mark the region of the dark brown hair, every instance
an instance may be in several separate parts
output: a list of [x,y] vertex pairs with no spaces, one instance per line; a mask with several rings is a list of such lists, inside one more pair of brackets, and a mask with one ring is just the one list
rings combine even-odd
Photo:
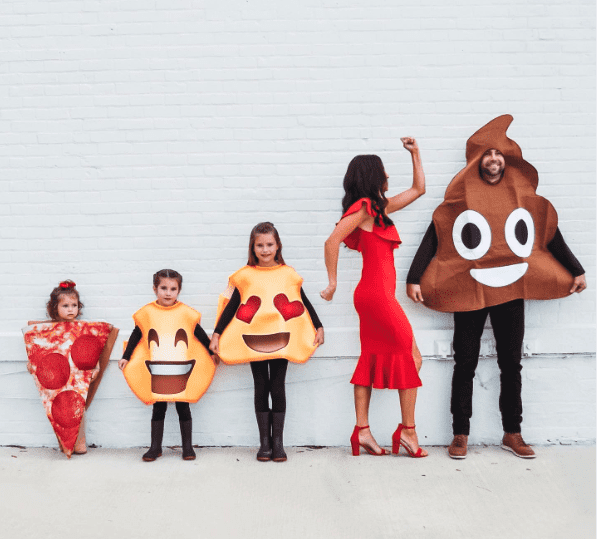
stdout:
[[161,279],[166,278],[172,279],[177,281],[179,290],[180,292],[182,288],[182,283],[183,279],[181,274],[180,274],[174,270],[170,269],[163,269],[156,272],[153,276],[153,286],[156,288],[160,285]]
[[50,319],[56,321],[60,320],[58,313],[58,305],[60,300],[60,296],[75,296],[78,302],[78,310],[77,319],[81,314],[81,312],[84,305],[80,300],[79,292],[75,289],[76,285],[72,280],[66,280],[59,283],[59,285],[52,290],[49,301],[48,301],[46,306],[48,315]]
[[385,213],[385,209],[388,203],[388,201],[384,193],[384,187],[387,181],[384,167],[381,159],[376,155],[360,155],[353,158],[349,164],[344,178],[343,185],[345,192],[342,202],[343,214],[356,202],[362,198],[369,198],[372,203],[372,209],[375,214],[375,224],[378,226],[389,226],[394,223]]
[[272,222],[263,222],[257,224],[252,230],[250,236],[250,240],[248,254],[248,260],[247,265],[252,266],[258,266],[258,259],[255,253],[254,248],[257,235],[266,234],[272,234],[278,246],[278,248],[274,260],[280,264],[285,265],[282,255],[282,244],[278,232]]

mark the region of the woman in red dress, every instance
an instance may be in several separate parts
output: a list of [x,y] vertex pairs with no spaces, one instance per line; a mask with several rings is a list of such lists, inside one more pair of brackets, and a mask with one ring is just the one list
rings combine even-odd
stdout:
[[344,181],[343,216],[325,244],[325,259],[329,280],[329,286],[321,292],[321,297],[328,301],[332,300],[337,284],[337,267],[340,244],[344,242],[348,247],[363,253],[363,267],[361,279],[354,293],[354,302],[360,321],[361,355],[351,381],[354,385],[356,424],[351,440],[353,455],[358,455],[361,447],[374,456],[387,454],[376,442],[369,429],[368,414],[372,388],[398,389],[402,416],[402,420],[392,437],[392,452],[397,454],[401,445],[411,457],[426,457],[428,452],[419,447],[414,418],[417,388],[422,385],[418,374],[422,361],[421,355],[415,343],[411,326],[395,296],[396,280],[393,251],[401,242],[396,229],[388,215],[405,207],[425,193],[425,179],[418,146],[414,138],[401,138],[405,148],[411,153],[413,167],[413,182],[410,188],[388,199],[384,194],[388,189],[388,178],[380,158],[374,155],[357,156],[350,162]]

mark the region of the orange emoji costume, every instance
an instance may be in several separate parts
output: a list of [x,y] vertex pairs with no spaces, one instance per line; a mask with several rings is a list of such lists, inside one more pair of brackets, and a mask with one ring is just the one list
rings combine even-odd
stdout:
[[126,381],[136,396],[146,404],[150,404],[160,401],[197,402],[209,387],[215,372],[215,365],[206,349],[194,336],[194,331],[201,319],[201,313],[180,302],[170,307],[159,306],[155,300],[137,311],[133,316],[135,324],[142,332],[142,338],[134,350],[128,363],[123,371]]
[[[285,358],[294,363],[305,363],[316,349],[314,345],[315,331],[312,321],[301,299],[301,287],[303,280],[294,269],[284,264],[272,267],[245,266],[230,276],[228,292],[232,292],[236,288],[240,294],[241,303],[233,319],[223,331],[219,342],[220,356],[226,364],[236,364],[280,358]],[[218,320],[229,298],[224,294],[220,299]]]
[[[425,306],[442,312],[458,312],[471,311],[502,304],[515,299],[551,299],[569,296],[574,278],[548,249],[548,245],[557,233],[558,216],[551,202],[536,194],[538,182],[538,171],[523,159],[520,147],[505,134],[514,118],[508,114],[494,119],[471,136],[466,145],[466,167],[457,174],[447,188],[444,201],[433,213],[433,223],[437,236],[437,251],[420,280],[420,284]],[[489,184],[481,179],[479,168],[484,153],[491,148],[499,150],[505,159],[504,175],[498,184]],[[406,282],[413,283],[412,269]]]

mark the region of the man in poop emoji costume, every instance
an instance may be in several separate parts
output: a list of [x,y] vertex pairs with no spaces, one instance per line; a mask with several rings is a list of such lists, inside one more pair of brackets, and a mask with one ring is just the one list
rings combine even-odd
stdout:
[[523,458],[535,458],[534,450],[522,439],[521,361],[524,332],[524,299],[559,299],[586,288],[584,270],[567,246],[557,226],[557,214],[550,202],[536,194],[538,174],[535,168],[523,159],[520,147],[505,134],[513,119],[509,114],[494,119],[471,136],[466,145],[466,167],[457,174],[448,186],[443,203],[435,210],[432,221],[412,263],[407,279],[407,294],[413,300],[435,310],[454,313],[454,368],[451,397],[454,438],[448,450],[449,456],[458,459],[466,458],[472,408],[473,379],[478,360],[484,324],[489,315],[496,343],[501,387],[499,402],[504,432],[501,447]]

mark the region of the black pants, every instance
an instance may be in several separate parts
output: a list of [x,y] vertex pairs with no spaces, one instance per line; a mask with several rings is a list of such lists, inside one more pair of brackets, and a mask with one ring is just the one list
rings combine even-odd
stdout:
[[453,434],[469,435],[472,411],[473,379],[478,362],[481,338],[487,315],[489,315],[496,343],[501,387],[499,402],[504,432],[517,433],[521,432],[522,412],[521,389],[521,361],[524,332],[524,301],[520,299],[476,311],[454,313],[454,368],[451,398],[451,410],[453,417]]
[[285,379],[288,363],[287,359],[281,358],[279,359],[251,362],[250,364],[254,382],[254,403],[256,412],[267,412],[270,410],[269,405],[269,396],[271,393],[272,409],[273,412],[286,412]]
[[[157,402],[153,404],[153,408],[152,421],[161,421],[165,419],[166,412],[168,404],[167,402]],[[185,402],[179,402],[175,402],[175,403],[179,418],[180,421],[187,421],[192,419],[191,414],[189,403]]]

